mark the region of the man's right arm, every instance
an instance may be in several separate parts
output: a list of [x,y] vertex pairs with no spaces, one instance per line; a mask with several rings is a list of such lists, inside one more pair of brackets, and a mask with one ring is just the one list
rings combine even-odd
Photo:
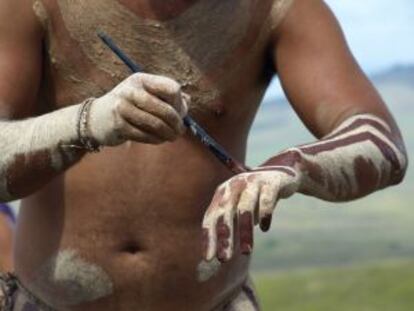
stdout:
[[[42,74],[42,40],[43,30],[32,9],[32,0],[6,0],[0,2],[0,202],[15,200],[33,193],[57,175],[77,162],[85,152],[75,146],[86,147],[80,140],[79,130],[82,120],[86,121],[85,128],[87,138],[101,146],[115,146],[129,140],[144,143],[156,144],[174,140],[184,132],[182,117],[187,113],[185,99],[178,83],[168,78],[144,74],[137,74],[128,78],[101,98],[90,100],[37,117],[32,117],[36,109],[36,101]],[[90,108],[87,114],[80,114],[84,107]]]
[[36,109],[36,103],[40,82],[42,63],[42,39],[43,31],[34,14],[29,0],[9,0],[0,2],[0,201],[6,201],[14,198],[8,190],[8,177],[12,172],[18,161],[20,153],[18,149],[24,150],[20,144],[24,141],[24,137],[29,134],[25,125],[31,125],[20,121],[15,124],[10,120],[23,119],[32,116]]

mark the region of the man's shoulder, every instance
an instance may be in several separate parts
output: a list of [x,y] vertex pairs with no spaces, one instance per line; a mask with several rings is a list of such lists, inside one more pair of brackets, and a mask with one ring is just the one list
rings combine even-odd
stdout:
[[22,33],[25,33],[29,36],[33,36],[37,31],[41,29],[40,25],[37,18],[34,10],[35,0],[2,0],[0,3],[0,27],[3,33],[6,33],[10,35]]

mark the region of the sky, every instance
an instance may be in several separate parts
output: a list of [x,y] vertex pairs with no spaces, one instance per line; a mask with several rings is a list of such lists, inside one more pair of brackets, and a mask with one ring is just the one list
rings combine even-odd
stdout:
[[[348,43],[356,58],[366,73],[376,73],[395,65],[408,64],[414,64],[414,0],[326,0],[327,4],[331,7],[338,19],[345,33]],[[267,96],[279,96],[282,92],[276,79],[273,84],[269,89]]]

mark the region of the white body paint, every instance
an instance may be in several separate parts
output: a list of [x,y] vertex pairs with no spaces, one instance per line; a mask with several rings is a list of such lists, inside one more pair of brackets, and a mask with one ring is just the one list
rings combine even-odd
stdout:
[[[167,125],[176,131],[176,135],[182,134],[185,130],[182,118],[188,113],[188,106],[186,102],[190,100],[187,94],[181,93],[181,86],[175,81],[165,77],[146,74],[136,74],[131,76],[122,82],[109,93],[93,103],[90,116],[90,129],[92,137],[100,144],[106,146],[115,146],[123,143],[131,139],[135,141],[147,143],[159,143],[163,142],[163,137],[159,137],[158,141],[154,141],[153,136],[146,130],[150,127],[154,132],[161,131],[161,127]],[[160,100],[159,97],[164,97],[164,93],[169,96],[168,103]],[[132,119],[134,122],[134,129],[128,126]]]
[[102,268],[86,261],[79,256],[74,250],[64,250],[49,260],[40,268],[32,282],[26,285],[33,294],[38,297],[42,297],[45,303],[57,309],[65,308],[78,305],[82,303],[90,302],[109,295],[113,293],[113,285],[111,279]]
[[[394,151],[398,158],[398,162],[403,169],[407,166],[407,160],[404,154],[396,145],[396,144],[375,127],[369,124],[363,125],[332,138],[331,137],[355,122],[361,120],[367,120],[376,122],[387,130],[391,135],[391,129],[388,124],[379,118],[372,115],[363,114],[355,116],[350,118],[345,121],[336,129],[319,142],[309,145],[305,145],[295,149],[302,154],[303,158],[320,166],[325,174],[332,176],[335,180],[336,184],[336,188],[334,192],[329,192],[326,185],[323,187],[305,176],[301,188],[301,190],[319,198],[330,201],[335,201],[348,200],[354,197],[358,196],[358,184],[352,162],[358,156],[363,157],[366,161],[370,160],[375,166],[377,171],[380,175],[379,181],[384,177],[389,178],[392,170],[391,163],[387,162],[379,148],[370,140],[338,147],[334,150],[321,152],[315,155],[304,154],[301,150],[301,148],[320,146],[329,142],[336,142],[342,139],[358,134],[365,133],[369,133],[378,138]],[[377,187],[381,186],[378,183]]]
[[221,264],[217,259],[214,259],[210,261],[201,261],[197,267],[197,278],[199,282],[205,282],[212,278],[215,274],[216,275],[220,268]]
[[[198,1],[192,6],[176,18],[162,22],[145,18],[139,16],[117,1],[109,0],[102,0],[95,2],[87,1],[57,0],[66,27],[73,38],[80,42],[84,54],[99,68],[105,72],[118,78],[122,78],[128,72],[124,64],[115,58],[100,41],[96,34],[98,29],[107,33],[118,43],[127,54],[143,67],[145,72],[172,77],[183,85],[197,88],[197,92],[193,94],[198,104],[212,101],[220,95],[218,88],[210,86],[201,88],[199,82],[203,79],[205,72],[219,66],[217,59],[225,61],[239,44],[246,33],[251,20],[250,0],[204,0]],[[56,56],[55,48],[52,44],[50,54]],[[57,62],[65,66],[66,60],[62,59]],[[218,85],[223,85],[226,81],[219,81]],[[117,21],[116,25],[107,21]],[[193,108],[202,108],[198,106]]]
[[[137,74],[128,78],[107,94],[93,102],[88,121],[88,130],[91,137],[103,146],[115,146],[131,140],[144,143],[159,143],[169,140],[173,140],[186,131],[181,117],[187,114],[187,104],[188,96],[181,93],[180,85],[176,82],[165,77],[142,74]],[[9,201],[20,198],[11,194],[9,190],[9,185],[14,180],[9,180],[8,171],[18,156],[24,155],[26,159],[41,152],[47,152],[52,162],[43,164],[45,170],[52,168],[58,173],[72,163],[64,163],[63,159],[75,161],[73,145],[79,145],[77,129],[78,125],[80,105],[65,108],[42,116],[20,121],[0,121],[0,201]],[[158,93],[169,96],[168,103],[160,100],[154,101]],[[30,167],[30,163],[25,163],[25,167]],[[152,129],[152,133],[147,133],[148,129]],[[38,166],[40,163],[32,163]],[[151,89],[151,94],[147,89]],[[133,121],[133,126],[129,124]]]
[[18,155],[26,155],[35,154],[38,152],[49,151],[52,161],[53,168],[58,171],[63,167],[63,158],[61,146],[67,144],[73,144],[77,139],[77,119],[79,107],[73,106],[49,114],[34,118],[21,121],[0,121],[0,201],[7,201],[15,199],[8,191],[8,181],[7,170]]
[[[295,172],[291,167],[287,169],[295,175],[293,176],[279,170],[279,166],[266,167],[267,171],[263,171],[255,172],[253,169],[251,172],[240,174],[221,185],[217,191],[224,191],[222,203],[218,206],[212,206],[207,212],[203,222],[203,228],[207,228],[211,237],[209,249],[207,255],[207,261],[212,260],[216,254],[217,240],[215,233],[217,222],[220,217],[224,217],[224,222],[230,229],[229,247],[226,250],[226,257],[231,259],[234,248],[234,240],[233,219],[238,216],[248,212],[254,215],[258,206],[259,221],[267,215],[271,215],[279,199],[289,197],[297,191],[300,185],[300,175]],[[238,182],[246,183],[246,185],[237,202],[231,198],[233,194],[234,188],[233,184],[236,178]]]
[[[291,197],[295,192],[299,192],[330,201],[346,201],[358,198],[367,194],[361,187],[367,187],[368,191],[374,191],[398,182],[403,176],[407,166],[407,160],[403,148],[393,141],[393,134],[389,125],[378,117],[364,114],[350,117],[331,133],[318,142],[289,149],[275,157],[271,161],[290,163],[291,166],[264,166],[236,176],[219,186],[212,203],[206,212],[203,222],[203,229],[208,232],[208,245],[205,257],[208,262],[217,256],[218,248],[222,247],[218,241],[218,224],[221,218],[230,230],[225,249],[225,259],[228,260],[232,257],[234,245],[234,218],[238,217],[240,226],[240,216],[247,212],[259,216],[259,222],[267,215],[272,214],[279,199]],[[364,174],[361,167],[356,167],[356,160],[362,161],[362,169],[374,175],[375,180],[367,180],[373,185],[362,184],[358,177]]]

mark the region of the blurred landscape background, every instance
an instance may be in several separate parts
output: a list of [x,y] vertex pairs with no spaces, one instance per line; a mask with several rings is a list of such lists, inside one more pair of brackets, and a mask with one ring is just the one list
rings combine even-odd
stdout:
[[[265,235],[257,230],[253,263],[253,274],[265,311],[414,311],[414,169],[412,165],[403,184],[380,192],[358,201],[344,204],[333,204],[300,195],[279,203],[271,231]],[[409,156],[414,157],[414,1],[410,0],[326,0],[340,21],[354,55],[379,90],[399,124],[406,142]],[[314,140],[290,107],[276,77],[262,104],[249,139],[247,163],[252,166],[258,165],[276,153],[290,147]]]
[[[414,309],[414,170],[411,166],[403,184],[380,192],[358,201],[344,204],[334,204],[299,195],[280,203],[277,209],[272,230],[266,234],[257,231],[253,265],[254,274],[265,311],[322,311],[327,310],[354,311],[410,311]],[[341,22],[350,45],[356,57],[382,95],[401,128],[407,146],[409,157],[414,155],[414,3],[406,0],[390,2],[383,0],[351,1],[329,0],[328,2]],[[261,107],[249,139],[248,164],[257,165],[276,153],[286,148],[314,140],[290,107],[276,78]]]

